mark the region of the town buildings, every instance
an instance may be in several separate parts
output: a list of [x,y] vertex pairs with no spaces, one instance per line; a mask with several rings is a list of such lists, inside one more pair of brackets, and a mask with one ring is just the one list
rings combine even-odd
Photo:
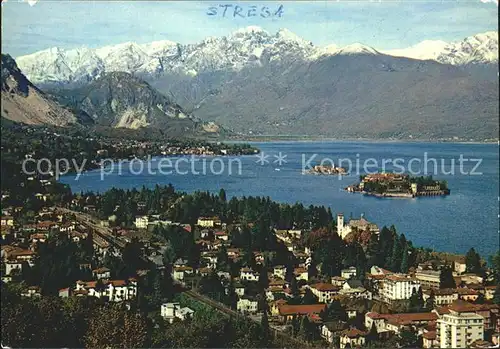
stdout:
[[439,329],[440,345],[441,348],[462,348],[469,347],[474,341],[483,339],[484,333],[484,318],[481,316],[466,308],[464,310],[459,306],[449,308],[449,313],[443,315],[441,319],[438,320]]
[[379,234],[379,229],[377,225],[366,220],[362,214],[360,219],[350,219],[348,224],[346,224],[343,213],[339,213],[337,216],[337,232],[339,236],[343,239],[350,233],[353,231],[368,231],[374,234]]
[[167,322],[172,323],[177,319],[183,321],[187,319],[192,317],[195,311],[187,307],[181,307],[179,303],[165,303],[161,305],[160,314]]
[[415,279],[403,274],[393,274],[385,277],[382,283],[382,287],[380,291],[380,294],[383,299],[389,302],[397,300],[406,300],[410,298],[412,294],[417,292],[420,288],[420,282]]

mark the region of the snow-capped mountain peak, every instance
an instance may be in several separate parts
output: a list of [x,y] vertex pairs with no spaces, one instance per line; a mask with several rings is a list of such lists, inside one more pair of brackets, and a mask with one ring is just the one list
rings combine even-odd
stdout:
[[82,47],[68,50],[55,47],[16,58],[18,65],[25,75],[34,83],[87,83],[107,73],[117,71],[155,75],[167,72],[175,72],[192,76],[204,71],[239,70],[248,65],[264,65],[275,61],[287,62],[300,60],[309,61],[332,55],[374,55],[385,54],[420,59],[429,59],[443,63],[456,65],[489,63],[498,61],[498,33],[493,31],[470,36],[459,42],[449,43],[438,40],[427,40],[405,49],[380,51],[366,45],[358,43],[340,47],[333,44],[323,47],[316,46],[289,30],[284,28],[273,34],[257,26],[249,26],[235,31],[224,37],[208,37],[198,43],[185,45],[167,40],[162,40],[144,44],[129,42],[97,48]]
[[397,49],[382,51],[382,53],[388,54],[394,56],[398,56],[418,59],[425,60],[435,60],[439,55],[445,49],[448,44],[444,41],[438,40],[425,40],[417,44],[409,47],[405,49]]
[[281,28],[276,34],[276,37],[282,39],[282,40],[297,41],[301,42],[302,41],[306,41],[291,31],[285,28]]
[[353,43],[355,44],[348,45],[341,48],[335,53],[338,54],[350,55],[354,54],[366,54],[375,55],[379,54],[379,52],[373,48],[363,44],[359,43]]
[[248,35],[257,33],[269,35],[269,33],[260,27],[258,26],[246,26],[248,27],[240,28],[238,29],[231,34],[231,36],[237,36]]
[[473,63],[492,63],[498,61],[498,32],[493,31],[489,31],[464,38],[462,41],[448,43],[440,40],[426,40],[404,49],[388,50],[382,52],[386,54],[417,59],[434,60],[445,64],[462,65]]

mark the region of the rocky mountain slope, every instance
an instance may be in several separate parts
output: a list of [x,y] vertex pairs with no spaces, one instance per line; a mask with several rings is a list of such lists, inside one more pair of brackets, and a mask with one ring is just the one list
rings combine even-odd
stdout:
[[91,117],[97,125],[121,128],[137,129],[143,127],[161,128],[165,131],[173,133],[190,133],[199,131],[215,133],[219,131],[219,127],[212,123],[204,123],[184,112],[181,107],[154,89],[146,82],[128,73],[122,72],[114,72],[105,75],[85,86],[74,90],[62,90],[52,94],[62,103],[83,112]]
[[47,124],[59,126],[64,126],[77,123],[77,117],[71,111],[64,108],[41,91],[30,82],[22,73],[11,56],[2,54],[1,67],[1,116],[10,120],[27,124]]

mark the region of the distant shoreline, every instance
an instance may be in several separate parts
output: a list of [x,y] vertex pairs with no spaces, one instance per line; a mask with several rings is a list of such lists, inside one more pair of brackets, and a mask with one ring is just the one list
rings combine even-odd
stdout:
[[368,138],[344,138],[324,137],[302,136],[248,136],[234,137],[235,136],[225,138],[221,141],[226,142],[281,142],[285,141],[296,142],[347,142],[376,143],[434,143],[439,144],[443,143],[456,144],[499,144],[500,140],[484,141],[447,140],[421,139],[386,139],[380,138],[376,139]]

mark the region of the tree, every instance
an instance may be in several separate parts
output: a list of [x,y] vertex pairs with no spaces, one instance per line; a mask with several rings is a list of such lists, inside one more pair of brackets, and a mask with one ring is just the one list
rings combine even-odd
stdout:
[[443,266],[440,273],[440,287],[441,289],[450,288],[456,288],[456,284],[453,275],[451,267],[447,266]]
[[318,297],[313,294],[310,288],[307,288],[304,295],[302,299],[302,304],[306,305],[315,304],[319,303]]
[[169,278],[165,278],[161,271],[155,270],[151,271],[153,280],[152,283],[151,302],[151,306],[156,309],[168,298],[173,295],[173,289],[172,280],[165,280]]
[[413,292],[409,300],[409,304],[410,312],[419,312],[423,310],[424,306],[424,302],[423,297],[422,290],[420,287],[417,292],[413,288]]
[[372,343],[376,341],[378,341],[379,337],[378,332],[376,327],[375,322],[373,322],[367,337],[367,341],[370,343]]
[[495,304],[499,304],[500,306],[500,284],[498,284],[495,290],[494,294],[493,301]]
[[381,267],[384,263],[379,263],[378,259],[379,247],[379,238],[377,234],[371,234],[366,253],[367,257],[367,267],[370,268],[375,265],[380,265]]
[[484,304],[485,302],[485,297],[483,293],[480,293],[479,292],[478,297],[474,302],[474,304]]
[[466,272],[481,275],[483,274],[483,270],[480,255],[476,252],[474,248],[470,248],[465,257],[466,268]]
[[219,197],[220,201],[225,203],[226,201],[226,193],[224,189],[222,187],[219,192]]
[[259,290],[262,292],[269,286],[269,282],[267,268],[264,266],[262,266],[259,274],[258,283]]
[[403,233],[399,238],[399,240],[396,236],[395,239],[392,252],[391,259],[390,269],[395,272],[400,272],[400,268],[401,268],[404,249],[406,248],[407,242],[405,237]]
[[95,312],[91,319],[87,333],[85,336],[85,346],[95,348],[134,348],[147,346],[147,331],[146,320],[141,316],[125,310],[118,305],[114,305],[103,307]]
[[290,289],[291,293],[294,298],[298,298],[300,294],[298,287],[297,282],[295,277],[294,276],[291,280],[290,285]]
[[238,297],[235,290],[234,281],[232,277],[228,286],[228,291],[225,304],[226,303],[231,309],[236,309],[237,305]]
[[1,330],[2,344],[3,344],[13,347],[31,347],[41,346],[37,340],[38,332],[37,320],[36,310],[29,302],[21,302],[17,299],[15,303],[4,303],[4,297],[7,292],[7,287],[2,286],[2,291],[1,324],[2,322]]
[[310,336],[310,323],[307,316],[302,316],[301,320],[300,325],[298,336],[307,341],[309,340]]
[[492,270],[493,278],[496,284],[500,284],[500,251],[498,251],[495,255],[490,257],[490,263],[492,267]]
[[261,321],[262,337],[266,342],[270,340],[271,336],[271,335],[268,318],[267,311],[264,311],[262,316]]
[[432,288],[430,291],[429,297],[426,301],[425,305],[425,309],[430,312],[431,311],[435,308],[435,296],[434,291]]
[[408,254],[409,254],[408,246],[406,245],[404,248],[403,252],[401,265],[400,269],[402,273],[408,273],[409,267],[409,263],[408,258],[409,258]]
[[229,266],[229,258],[227,253],[227,249],[225,245],[222,245],[217,253],[217,268],[218,270],[227,271]]
[[333,300],[328,306],[324,314],[324,321],[330,321],[334,320],[341,321],[347,321],[348,316],[345,310],[342,306],[339,300]]
[[144,262],[142,258],[142,245],[138,238],[134,237],[131,242],[127,243],[124,248],[122,254],[122,258],[125,268],[123,277],[127,277],[134,276],[137,270],[142,268],[144,266]]
[[402,329],[399,335],[399,343],[401,347],[406,348],[420,348],[418,341],[419,341],[418,338],[417,334],[413,331],[408,329]]
[[379,267],[389,268],[392,255],[393,246],[395,239],[395,229],[388,229],[385,225],[380,232],[379,243],[379,248],[376,260],[377,261],[376,265],[381,266]]

